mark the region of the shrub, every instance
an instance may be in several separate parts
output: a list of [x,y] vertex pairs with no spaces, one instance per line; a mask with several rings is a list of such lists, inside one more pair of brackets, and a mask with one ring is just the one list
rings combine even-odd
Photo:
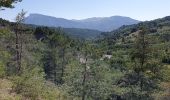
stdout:
[[14,86],[13,84],[13,91],[17,93],[17,94],[21,94],[23,97],[28,98],[32,100],[38,100],[36,99],[45,100],[58,100],[56,99],[63,100],[70,100],[70,97],[65,94],[64,91],[60,92],[60,90],[55,84],[45,81],[45,77],[44,79],[45,73],[44,75],[43,71],[36,67],[32,69],[27,69],[23,71],[23,72],[20,76],[16,76],[13,78],[12,78]]
[[36,68],[35,68],[31,70],[28,69],[23,71],[23,73],[19,76],[15,76],[13,79],[14,84],[13,89],[16,93],[21,94],[25,97],[26,97],[30,98],[34,100],[40,97],[41,92],[42,93],[44,82],[44,73],[42,73],[40,69]]

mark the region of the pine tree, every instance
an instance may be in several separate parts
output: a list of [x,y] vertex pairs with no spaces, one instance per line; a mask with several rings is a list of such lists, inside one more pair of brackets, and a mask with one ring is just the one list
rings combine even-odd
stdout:
[[78,61],[76,59],[72,59],[72,60],[67,66],[65,72],[65,85],[68,86],[67,90],[69,94],[74,95],[72,96],[77,96],[81,98],[81,100],[103,100],[108,98],[111,93],[112,88],[112,79],[113,77],[111,73],[112,73],[107,64],[101,61],[100,61],[93,59],[92,58],[92,52],[93,50],[91,46],[87,44],[86,44],[82,46],[84,48],[80,49],[83,51],[80,54]]
[[15,7],[11,4],[23,1],[21,0],[0,0],[0,8],[3,7],[8,8],[12,8]]
[[22,40],[23,36],[22,38],[23,34],[22,32],[24,32],[24,30],[22,26],[22,24],[24,21],[26,12],[23,10],[22,9],[21,13],[19,13],[16,17],[16,27],[15,31],[16,41],[15,40],[16,44],[15,42],[16,48],[16,65],[18,75],[21,71],[22,63],[21,64],[22,60],[22,54],[23,42],[23,38]]
[[161,73],[160,73],[162,69],[161,60],[155,56],[155,53],[156,49],[152,47],[152,45],[150,41],[149,40],[148,29],[144,26],[143,26],[140,31],[136,39],[133,50],[131,54],[131,59],[133,63],[132,68],[132,73],[128,76],[129,78],[127,79],[132,81],[127,82],[132,85],[132,89],[133,93],[130,94],[133,95],[129,98],[133,99],[132,98],[140,99],[140,100],[145,98],[146,99],[152,98],[151,93],[152,95],[153,91],[157,90],[159,85],[159,81],[161,80]]

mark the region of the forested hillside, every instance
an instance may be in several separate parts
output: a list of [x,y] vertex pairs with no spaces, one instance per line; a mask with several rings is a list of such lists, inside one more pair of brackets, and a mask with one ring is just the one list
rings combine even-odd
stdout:
[[[102,33],[102,35],[99,40],[96,41],[100,46],[106,55],[107,54],[112,55],[113,57],[109,62],[111,66],[122,71],[123,71],[124,77],[120,80],[119,81],[118,85],[127,89],[130,88],[132,89],[130,95],[129,93],[125,95],[127,100],[128,96],[132,96],[129,99],[132,99],[137,100],[136,96],[142,97],[137,99],[139,99],[145,100],[149,98],[150,97],[143,98],[146,96],[153,95],[157,97],[155,98],[151,98],[149,99],[168,100],[169,96],[169,84],[170,56],[170,18],[168,15],[167,17],[151,21],[145,22],[140,23],[135,25],[123,26],[117,30],[115,30],[111,32],[106,33]],[[160,92],[156,93],[156,91],[160,91],[160,88],[165,89],[166,92]]]
[[[26,13],[22,10],[16,17],[16,22],[11,22],[1,19],[0,20],[0,100],[169,100],[170,96],[170,17],[140,23],[135,25],[125,26],[111,32],[105,33],[92,40],[87,40],[79,38],[74,38],[70,36],[61,28],[55,28],[39,26],[35,26],[22,24],[24,22]],[[0,7],[12,7],[11,2],[4,2],[0,2]]]
[[[91,40],[96,39],[102,32],[97,30],[87,29],[74,28],[70,28],[56,27],[49,27],[51,29],[59,29],[63,31],[63,33],[67,35],[72,38],[76,39]],[[30,24],[29,25],[27,24],[28,27],[30,27],[34,29],[38,27],[46,27],[48,26],[42,26]],[[1,18],[0,20],[2,20]]]
[[63,31],[68,35],[73,38],[86,39],[91,40],[89,39],[93,40],[91,39],[95,39],[103,32],[96,30],[84,29],[74,28],[63,28]]

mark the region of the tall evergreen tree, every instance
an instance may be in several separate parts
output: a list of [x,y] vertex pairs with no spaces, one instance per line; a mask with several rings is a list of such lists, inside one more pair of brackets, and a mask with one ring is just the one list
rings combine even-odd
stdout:
[[23,34],[22,32],[24,31],[22,25],[23,27],[22,23],[24,22],[26,12],[23,10],[22,9],[21,13],[19,13],[16,17],[16,27],[15,31],[16,41],[15,40],[16,44],[15,43],[16,47],[16,63],[17,73],[19,74],[21,72],[21,68],[22,64],[21,65],[22,59],[22,54],[23,42],[23,38],[22,40],[23,36],[22,38]]
[[103,100],[108,98],[111,93],[112,89],[112,79],[113,77],[111,73],[112,73],[107,64],[102,61],[97,61],[99,60],[92,59],[92,51],[93,51],[92,47],[87,44],[85,44],[82,49],[79,60],[78,62],[76,59],[72,59],[72,61],[67,65],[65,75],[65,85],[68,86],[67,90],[69,94],[74,95],[72,96],[77,96],[81,98],[81,100]]
[[156,90],[158,89],[159,83],[161,78],[161,74],[162,66],[160,62],[160,59],[155,56],[154,48],[153,48],[151,43],[149,40],[149,35],[147,35],[149,31],[148,30],[144,25],[139,32],[139,33],[136,39],[133,50],[131,54],[131,58],[133,63],[132,68],[132,72],[129,74],[128,79],[129,80],[127,84],[131,85],[132,93],[130,93],[130,99],[136,99],[143,100],[144,98],[146,99],[150,99],[152,98],[151,94]]

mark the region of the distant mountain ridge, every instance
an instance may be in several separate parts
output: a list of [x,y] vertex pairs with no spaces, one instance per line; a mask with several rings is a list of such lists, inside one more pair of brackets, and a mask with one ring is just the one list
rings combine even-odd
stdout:
[[73,28],[90,29],[102,31],[111,31],[120,27],[123,25],[130,25],[139,23],[140,21],[127,17],[120,16],[104,17],[97,17],[89,18],[81,20],[70,20],[62,18],[57,18],[50,16],[48,16],[40,14],[31,14],[27,17],[26,18],[25,23],[28,24],[40,25],[52,27],[58,27],[69,28]]
[[130,36],[133,36],[135,33],[140,31],[142,25],[142,27],[144,26],[149,29],[147,33],[148,34],[169,34],[164,36],[163,37],[167,39],[168,42],[170,39],[170,16],[166,16],[166,17],[161,18],[149,21],[140,22],[140,23],[132,25],[125,25],[121,27],[120,28],[109,32],[105,32],[101,33],[102,40],[103,38],[105,41],[109,41],[109,42],[114,40],[114,41],[118,39],[123,38]]

